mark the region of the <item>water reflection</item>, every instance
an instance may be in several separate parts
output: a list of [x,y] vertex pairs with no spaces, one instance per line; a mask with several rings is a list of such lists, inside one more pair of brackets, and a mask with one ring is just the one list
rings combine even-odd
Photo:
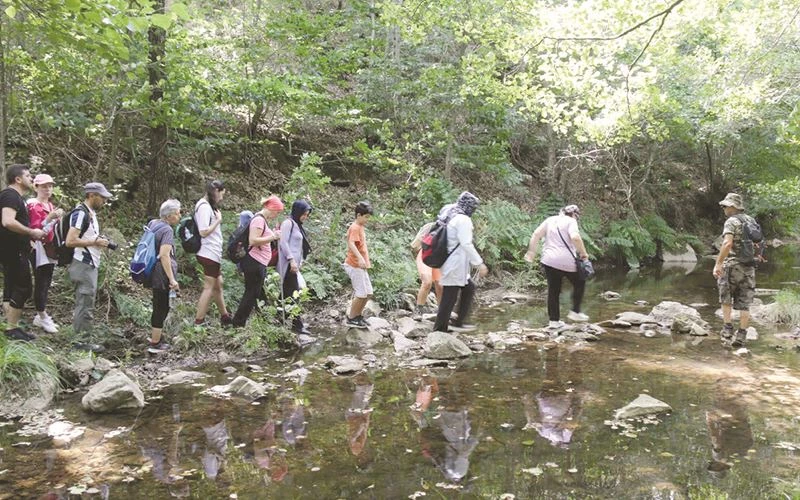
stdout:
[[207,446],[203,453],[202,462],[206,476],[212,480],[216,478],[224,463],[224,457],[226,453],[228,440],[230,436],[224,419],[215,425],[203,428],[206,436]]
[[282,481],[288,472],[288,461],[287,463],[285,452],[278,448],[275,435],[275,420],[271,417],[262,427],[253,432],[253,458],[256,466],[269,471],[271,480],[278,482]]
[[566,448],[572,440],[575,429],[577,429],[581,403],[579,394],[576,390],[575,383],[580,381],[569,379],[579,377],[578,372],[572,370],[571,362],[573,354],[566,350],[547,351],[542,358],[542,370],[544,375],[541,389],[533,397],[529,394],[523,395],[523,405],[527,423],[524,428],[536,430],[539,435],[549,441],[552,446]]
[[283,439],[291,446],[295,446],[300,441],[306,438],[306,428],[305,409],[303,401],[290,397],[285,397],[282,402],[282,418],[281,429]]
[[348,436],[349,449],[354,456],[360,455],[364,449],[367,440],[370,417],[373,409],[368,406],[373,393],[374,385],[365,377],[361,377],[357,381],[351,400],[350,406],[346,411],[346,419],[348,426]]
[[744,456],[753,445],[753,436],[746,409],[737,401],[730,398],[717,399],[714,407],[706,412],[706,424],[712,448],[712,459],[709,463],[707,469],[714,476],[723,477],[732,465],[731,457]]

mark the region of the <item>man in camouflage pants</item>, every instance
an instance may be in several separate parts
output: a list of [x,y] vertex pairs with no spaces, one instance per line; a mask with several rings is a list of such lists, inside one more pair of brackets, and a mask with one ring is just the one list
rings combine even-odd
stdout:
[[[713,275],[717,282],[722,309],[724,325],[720,335],[723,343],[730,342],[731,347],[739,347],[745,344],[746,334],[750,319],[749,308],[753,300],[755,288],[755,267],[754,262],[743,262],[741,256],[737,255],[742,247],[743,229],[743,222],[738,215],[744,213],[744,206],[741,195],[729,192],[719,204],[723,209],[726,217],[722,234],[723,242],[713,270]],[[740,312],[739,328],[734,332],[732,321],[732,308]]]

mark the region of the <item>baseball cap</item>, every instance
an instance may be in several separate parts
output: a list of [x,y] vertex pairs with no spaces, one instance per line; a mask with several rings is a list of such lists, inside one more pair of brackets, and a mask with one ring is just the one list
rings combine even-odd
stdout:
[[50,175],[46,174],[37,174],[33,181],[34,185],[55,184],[54,180],[53,179]]
[[84,190],[85,194],[94,193],[98,194],[104,198],[109,198],[114,197],[105,187],[102,183],[96,182],[90,182],[84,186]]

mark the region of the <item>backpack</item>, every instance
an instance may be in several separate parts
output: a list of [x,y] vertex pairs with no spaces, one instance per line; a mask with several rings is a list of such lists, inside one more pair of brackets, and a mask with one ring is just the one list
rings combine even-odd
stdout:
[[428,232],[421,239],[421,244],[422,260],[424,264],[432,268],[440,268],[451,254],[460,246],[460,243],[455,246],[452,251],[448,252],[447,245],[448,240],[447,227],[450,219],[449,217],[445,220],[438,220],[433,224]]
[[[734,216],[742,223],[742,239],[739,249],[737,249],[736,258],[740,263],[747,265],[755,265],[757,252],[756,248],[756,244],[763,242],[763,234],[759,223],[752,217],[745,214],[738,214]],[[760,248],[757,253],[760,254]]]
[[153,271],[158,259],[158,249],[156,244],[155,231],[148,226],[144,226],[144,231],[137,245],[129,266],[131,277],[134,282],[147,285],[151,280]]
[[66,245],[66,240],[70,227],[72,215],[77,211],[82,211],[86,214],[80,228],[79,234],[79,238],[82,238],[89,227],[90,221],[89,209],[82,203],[77,206],[68,212],[57,221],[53,233],[54,233],[53,244],[55,251],[55,256],[58,266],[66,266],[72,263],[75,249]]
[[249,226],[255,217],[264,217],[260,214],[256,214],[256,215],[237,227],[237,229],[229,237],[226,249],[226,254],[229,260],[235,263],[239,263],[247,254],[252,247],[249,244]]
[[200,250],[202,242],[202,237],[200,234],[195,217],[197,212],[198,205],[191,216],[184,217],[180,222],[176,230],[176,234],[185,253],[196,253]]

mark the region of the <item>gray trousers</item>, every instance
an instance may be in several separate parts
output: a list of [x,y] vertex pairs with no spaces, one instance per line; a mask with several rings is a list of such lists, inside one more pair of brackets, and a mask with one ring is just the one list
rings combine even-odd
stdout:
[[73,317],[73,329],[75,333],[80,333],[86,331],[91,330],[94,318],[93,313],[94,313],[98,279],[98,269],[79,261],[73,260],[69,267],[69,276],[75,288],[75,305]]

